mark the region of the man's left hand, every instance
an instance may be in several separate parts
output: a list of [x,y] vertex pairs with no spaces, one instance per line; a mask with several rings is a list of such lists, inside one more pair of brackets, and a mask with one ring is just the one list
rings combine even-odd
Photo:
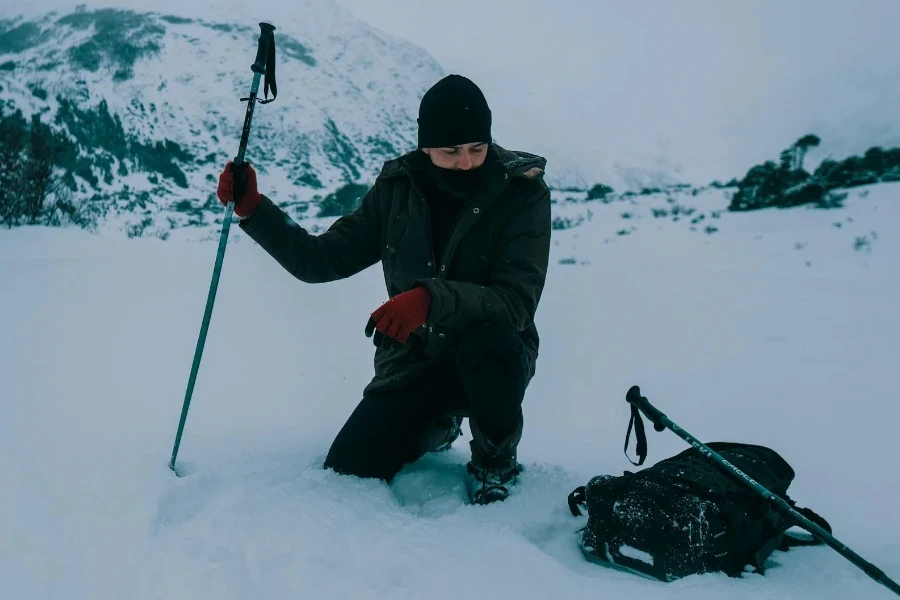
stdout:
[[365,330],[366,337],[374,337],[373,341],[374,345],[386,348],[397,347],[406,343],[411,333],[426,322],[431,303],[431,295],[425,287],[417,287],[399,294],[383,304],[371,314]]

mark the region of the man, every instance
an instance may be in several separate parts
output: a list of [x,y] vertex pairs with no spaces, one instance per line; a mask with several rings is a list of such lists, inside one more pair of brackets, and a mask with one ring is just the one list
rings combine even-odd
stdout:
[[[542,179],[546,160],[529,153],[508,151],[491,142],[491,112],[479,87],[464,77],[452,74],[436,83],[424,96],[419,109],[418,149],[386,162],[375,182],[355,211],[338,219],[325,233],[313,237],[257,190],[256,174],[249,164],[235,212],[241,218],[240,227],[293,276],[307,283],[322,283],[349,277],[381,261],[389,300],[370,314],[363,332],[375,342],[374,377],[362,392],[364,396],[334,440],[324,466],[344,474],[392,480],[398,470],[429,452],[448,448],[460,434],[461,419],[468,416],[473,437],[468,467],[472,502],[480,504],[506,499],[520,471],[517,449],[523,430],[522,405],[525,390],[534,374],[539,342],[534,317],[545,282],[550,244],[550,191]],[[224,204],[231,200],[235,186],[232,163],[220,174],[218,196]]]

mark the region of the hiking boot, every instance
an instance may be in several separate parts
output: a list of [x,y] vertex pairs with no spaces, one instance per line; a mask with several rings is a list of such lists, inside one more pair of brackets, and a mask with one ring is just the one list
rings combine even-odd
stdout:
[[476,422],[470,418],[470,425],[473,436],[471,443],[472,459],[467,465],[467,471],[471,478],[471,503],[482,505],[505,500],[510,494],[522,470],[522,465],[517,462],[517,446],[521,438],[522,430],[521,420],[515,431],[499,443],[491,441],[479,428]]
[[483,466],[472,460],[467,465],[467,471],[472,477],[471,500],[473,504],[485,505],[504,500],[509,496],[512,488],[517,482],[518,475],[521,471],[521,465],[514,460],[511,465],[501,466]]

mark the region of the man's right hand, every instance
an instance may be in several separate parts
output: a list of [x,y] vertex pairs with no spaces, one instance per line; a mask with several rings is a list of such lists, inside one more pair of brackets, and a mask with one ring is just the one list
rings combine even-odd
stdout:
[[244,218],[251,216],[259,205],[261,197],[257,188],[257,180],[255,171],[249,163],[245,162],[239,167],[235,167],[233,161],[229,161],[219,176],[217,195],[220,202],[225,205],[234,199],[235,203],[234,211],[239,217]]

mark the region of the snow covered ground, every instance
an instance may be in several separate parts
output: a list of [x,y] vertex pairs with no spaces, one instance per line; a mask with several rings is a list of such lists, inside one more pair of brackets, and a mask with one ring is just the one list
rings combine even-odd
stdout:
[[[543,344],[537,375],[526,397],[526,429],[520,456],[527,469],[518,492],[503,505],[465,507],[461,487],[468,435],[447,454],[425,458],[402,475],[393,486],[334,475],[319,468],[328,446],[370,377],[373,347],[363,332],[368,313],[386,299],[378,266],[350,280],[319,286],[297,283],[239,231],[228,247],[217,302],[178,461],[188,475],[179,479],[167,468],[212,271],[216,242],[95,237],[79,231],[27,228],[0,231],[0,582],[4,598],[44,599],[245,598],[764,598],[873,599],[894,597],[829,547],[803,548],[775,555],[766,577],[703,576],[662,584],[585,562],[576,548],[577,530],[585,522],[567,512],[566,495],[594,475],[634,469],[621,452],[629,413],[623,395],[633,383],[676,422],[701,439],[756,442],[777,448],[798,472],[790,495],[829,519],[838,538],[891,575],[900,578],[900,472],[897,468],[900,373],[900,272],[900,185],[852,191],[843,210],[802,209],[713,217],[718,232],[690,231],[690,221],[652,216],[650,208],[671,205],[663,195],[635,199],[638,204],[559,204],[557,213],[593,211],[583,225],[555,232],[551,270],[538,318]],[[649,465],[687,447],[673,434],[649,429]],[[708,214],[726,208],[721,191],[676,200]]]

